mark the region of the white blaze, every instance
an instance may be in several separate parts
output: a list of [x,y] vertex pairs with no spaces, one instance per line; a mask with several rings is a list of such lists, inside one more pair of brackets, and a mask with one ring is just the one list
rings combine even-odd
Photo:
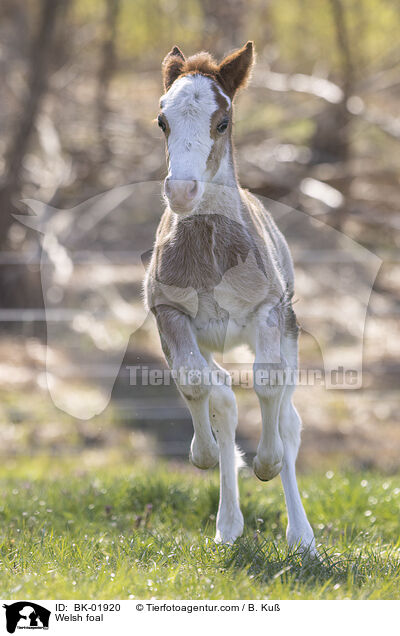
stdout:
[[[167,93],[161,98],[162,106],[162,111],[168,121],[170,132],[167,140],[169,157],[169,178],[176,180],[186,180],[207,181],[206,164],[214,142],[210,134],[210,124],[212,115],[218,108],[213,87],[217,85],[209,78],[199,74],[185,76],[175,81]],[[230,106],[230,100],[221,90],[220,92]]]

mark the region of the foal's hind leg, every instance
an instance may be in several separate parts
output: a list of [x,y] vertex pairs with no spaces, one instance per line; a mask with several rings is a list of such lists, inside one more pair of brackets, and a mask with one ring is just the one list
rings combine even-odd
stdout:
[[[314,535],[302,504],[297,484],[295,465],[300,443],[301,419],[292,401],[292,397],[295,389],[294,377],[292,383],[286,386],[283,394],[280,408],[279,425],[280,433],[284,447],[284,457],[281,478],[284,489],[288,516],[287,539],[290,546],[299,546],[302,551],[307,551],[311,554],[316,555]],[[283,338],[282,343],[282,349],[289,366],[293,371],[297,369],[297,334],[294,333]]]
[[254,469],[257,476],[263,480],[271,479],[280,472],[285,494],[288,516],[287,539],[290,546],[299,545],[302,550],[316,555],[314,536],[301,501],[296,479],[295,464],[300,443],[301,420],[291,400],[295,387],[286,385],[293,379],[284,375],[290,370],[294,372],[297,367],[297,337],[284,336],[278,340],[280,348],[280,363],[266,361],[271,360],[273,351],[271,339],[274,332],[268,334],[258,338],[256,350],[255,372],[262,370],[266,373],[276,372],[275,384],[256,382],[255,376],[255,389],[259,397],[262,413],[262,433],[254,463]]
[[285,386],[280,382],[274,382],[271,373],[279,369],[283,372],[285,363],[280,357],[280,332],[268,322],[268,314],[261,310],[257,318],[253,346],[255,350],[254,375],[254,388],[260,403],[262,418],[262,433],[253,464],[255,473],[260,480],[267,481],[276,476],[282,470],[283,452],[283,446],[279,430],[279,413],[281,401]]
[[287,538],[289,546],[295,546],[299,545],[303,551],[308,551],[312,554],[316,554],[314,535],[302,504],[297,484],[295,469],[295,464],[300,442],[301,421],[298,413],[292,402],[292,395],[295,387],[287,387],[284,393],[281,404],[279,424],[280,432],[284,447],[284,457],[281,478],[284,489],[288,515]]
[[214,369],[218,369],[221,384],[212,386],[210,398],[210,419],[219,447],[220,479],[220,497],[216,525],[216,542],[227,543],[232,543],[243,533],[243,516],[240,509],[237,473],[240,460],[239,452],[235,444],[235,435],[238,416],[235,396],[230,386],[230,378],[226,371],[213,362]]
[[257,477],[263,481],[269,481],[279,474],[283,465],[283,444],[280,436],[279,427],[279,413],[281,400],[283,390],[279,387],[269,387],[261,386],[256,389],[260,404],[262,416],[262,432],[256,455],[253,462],[254,471]]

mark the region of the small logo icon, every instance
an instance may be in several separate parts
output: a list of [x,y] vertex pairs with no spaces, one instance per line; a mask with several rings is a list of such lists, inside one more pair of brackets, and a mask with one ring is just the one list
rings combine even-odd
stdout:
[[19,601],[12,604],[4,604],[3,606],[6,611],[6,625],[8,633],[13,634],[17,628],[20,629],[48,629],[49,619],[51,612],[47,609],[35,603],[28,601]]

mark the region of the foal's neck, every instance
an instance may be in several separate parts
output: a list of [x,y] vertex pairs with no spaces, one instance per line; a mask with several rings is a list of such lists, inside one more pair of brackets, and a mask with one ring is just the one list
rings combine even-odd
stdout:
[[205,190],[202,199],[197,208],[196,213],[201,214],[222,214],[234,220],[239,220],[241,207],[240,186],[238,180],[234,161],[232,144],[230,139],[222,156],[217,170],[213,177],[205,185]]

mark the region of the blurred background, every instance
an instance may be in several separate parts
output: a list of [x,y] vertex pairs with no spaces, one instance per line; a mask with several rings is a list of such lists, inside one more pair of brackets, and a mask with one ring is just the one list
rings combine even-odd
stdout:
[[[400,370],[399,295],[400,93],[400,11],[396,0],[189,0],[2,0],[0,5],[0,251],[0,452],[3,456],[88,453],[94,463],[105,457],[186,460],[192,432],[189,416],[174,387],[131,386],[128,365],[165,368],[153,319],[144,313],[139,293],[146,260],[162,210],[160,182],[166,174],[163,136],[154,121],[162,88],[160,68],[163,57],[177,43],[186,55],[209,49],[218,59],[252,38],[257,52],[257,62],[249,88],[237,97],[234,134],[241,185],[278,203],[277,214],[295,207],[311,225],[321,223],[347,236],[382,260],[370,300],[363,341],[364,368],[363,387],[352,391],[300,386],[295,397],[304,422],[303,443],[299,459],[300,470],[330,469],[338,465],[395,472],[400,465],[399,388]],[[300,345],[302,368],[321,367],[321,346],[345,354],[349,366],[359,343],[349,330],[356,308],[349,293],[347,306],[336,307],[332,292],[339,278],[337,264],[325,258],[323,283],[311,265],[319,239],[305,240],[305,224],[285,227],[295,257],[298,302],[314,308],[314,319],[325,326],[317,339],[304,329]],[[239,403],[239,442],[251,459],[259,439],[260,415],[255,392],[242,387],[236,391]],[[356,298],[360,287],[375,281],[363,271],[351,279],[354,263],[346,264]],[[235,365],[252,368],[238,350]],[[33,214],[37,221],[20,222],[13,216]]]

